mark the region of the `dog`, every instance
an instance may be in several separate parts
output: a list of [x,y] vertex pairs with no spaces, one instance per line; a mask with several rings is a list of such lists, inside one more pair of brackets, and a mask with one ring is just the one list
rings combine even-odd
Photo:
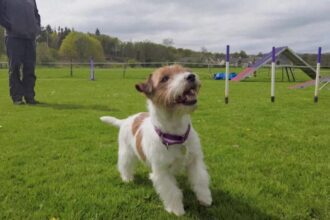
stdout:
[[203,160],[203,154],[199,138],[197,133],[192,126],[190,114],[197,108],[197,96],[201,85],[198,76],[190,70],[179,65],[172,65],[159,68],[154,71],[145,82],[135,85],[136,89],[147,97],[148,112],[139,113],[122,120],[109,116],[104,116],[99,119],[105,123],[113,125],[120,128],[119,133],[118,169],[124,182],[129,182],[133,180],[134,174],[134,169],[137,161],[141,160],[151,168],[150,178],[165,207],[165,210],[178,216],[185,214],[183,203],[183,195],[176,182],[175,175],[186,170],[189,182],[200,204],[206,206],[210,206],[212,202],[211,192],[209,188],[209,176]]

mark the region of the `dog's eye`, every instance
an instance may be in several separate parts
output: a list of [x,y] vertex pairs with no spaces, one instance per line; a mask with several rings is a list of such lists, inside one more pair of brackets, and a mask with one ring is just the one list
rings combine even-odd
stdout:
[[160,82],[163,83],[167,82],[169,80],[169,76],[164,76],[161,80]]

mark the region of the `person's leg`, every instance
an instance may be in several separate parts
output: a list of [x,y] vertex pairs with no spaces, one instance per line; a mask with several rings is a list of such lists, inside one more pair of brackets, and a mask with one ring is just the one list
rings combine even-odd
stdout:
[[24,93],[24,97],[27,103],[32,102],[34,101],[35,93],[34,89],[35,85],[36,77],[35,73],[36,53],[36,44],[34,40],[25,40],[25,51],[23,63],[23,81]]
[[22,81],[21,80],[20,68],[22,63],[22,59],[24,55],[24,42],[20,39],[7,37],[5,40],[6,47],[8,59],[9,69],[9,81],[10,95],[13,101],[13,102],[17,102],[22,101],[22,98],[24,94],[24,90]]

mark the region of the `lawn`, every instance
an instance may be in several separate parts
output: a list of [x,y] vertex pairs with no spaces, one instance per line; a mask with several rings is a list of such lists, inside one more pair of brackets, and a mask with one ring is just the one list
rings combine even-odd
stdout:
[[[176,219],[174,215],[167,214],[148,177],[148,168],[141,164],[138,168],[134,183],[123,184],[116,169],[117,153],[117,129],[101,123],[99,117],[105,115],[113,115],[121,118],[146,109],[145,98],[135,90],[134,85],[144,79],[152,70],[142,68],[128,69],[123,79],[123,69],[96,69],[96,81],[88,80],[89,70],[85,68],[75,68],[71,78],[69,69],[61,68],[38,68],[37,99],[45,104],[34,106],[14,106],[9,99],[7,70],[0,70],[0,219]],[[193,125],[199,133],[202,143],[206,162],[211,178],[211,187],[214,203],[210,208],[200,207],[188,184],[184,175],[179,176],[179,185],[183,189],[186,215],[178,219],[329,219],[330,159],[330,85],[321,91],[318,104],[313,103],[313,87],[300,90],[291,90],[287,88],[291,83],[277,78],[275,103],[270,102],[270,87],[268,70],[264,70],[258,77],[249,79],[245,82],[230,84],[230,101],[228,105],[224,104],[224,82],[211,80],[207,69],[195,69],[202,79],[202,87],[197,111],[193,115]],[[297,73],[297,80],[302,81],[307,79],[303,74]],[[211,71],[221,71],[214,68]]]

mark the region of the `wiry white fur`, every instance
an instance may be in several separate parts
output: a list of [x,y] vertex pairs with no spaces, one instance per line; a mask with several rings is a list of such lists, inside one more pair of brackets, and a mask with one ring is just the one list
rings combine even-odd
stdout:
[[[212,201],[211,193],[209,187],[209,177],[203,159],[203,155],[199,138],[192,125],[190,133],[186,142],[181,145],[172,145],[166,148],[155,131],[154,126],[156,126],[165,133],[168,133],[181,135],[185,133],[191,121],[189,110],[169,111],[161,107],[155,105],[148,99],[148,107],[150,116],[144,120],[140,127],[142,134],[142,145],[143,151],[146,157],[146,164],[151,167],[150,177],[156,190],[163,202],[166,210],[177,215],[182,215],[185,213],[182,199],[183,195],[176,182],[175,175],[182,171],[186,171],[188,175],[188,179],[192,188],[201,204],[207,206],[211,205]],[[120,120],[113,117],[100,117],[103,122],[112,124],[120,127],[119,136],[119,151],[118,168],[123,181],[128,182],[133,180],[135,164],[139,157],[140,157],[136,149],[136,140],[132,133],[132,124],[138,113],[123,120]],[[174,90],[178,90],[177,94],[183,93],[183,88],[177,88],[183,85],[186,74],[183,74],[172,81],[170,88]],[[185,148],[185,153],[183,153],[183,148]],[[184,109],[189,107],[181,107]]]
[[124,120],[120,120],[114,117],[108,116],[104,116],[100,118],[101,121],[105,123],[115,125],[113,126],[120,127],[122,125],[123,121]]
[[173,95],[172,96],[176,97],[184,92],[185,85],[179,85],[183,83],[188,83],[184,80],[190,73],[188,72],[183,73],[178,75],[175,75],[172,83],[170,84],[169,89],[170,90],[169,93]]

